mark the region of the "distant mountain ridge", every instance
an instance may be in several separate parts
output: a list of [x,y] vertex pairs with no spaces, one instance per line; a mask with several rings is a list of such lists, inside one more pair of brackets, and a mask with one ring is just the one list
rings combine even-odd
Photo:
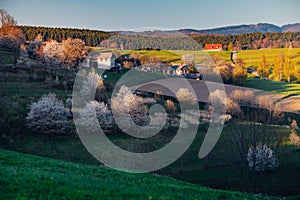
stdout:
[[281,27],[273,24],[265,23],[257,23],[259,24],[240,25],[228,26],[210,29],[199,30],[193,29],[183,29],[177,30],[180,32],[186,34],[207,34],[226,35],[234,35],[247,33],[260,32],[264,33],[267,32],[300,32],[300,23],[290,24],[285,25]]

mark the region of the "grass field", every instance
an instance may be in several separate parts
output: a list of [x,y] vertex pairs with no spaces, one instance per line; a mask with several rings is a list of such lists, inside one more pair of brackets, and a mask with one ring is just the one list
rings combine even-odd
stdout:
[[[266,57],[267,64],[272,64],[275,57],[279,55],[283,54],[287,56],[291,56],[293,61],[297,64],[300,64],[300,48],[295,48],[291,49],[285,48],[279,48],[277,49],[269,49],[251,50],[247,50],[239,51],[237,57],[242,59],[246,63],[246,67],[257,67],[259,64],[263,55]],[[167,50],[157,51],[131,51],[125,50],[127,51],[122,51],[122,54],[133,53],[138,53],[143,56],[148,55],[154,55],[166,62],[170,62],[179,63],[181,62],[181,56],[187,54],[191,54],[195,56],[195,62],[200,63],[204,55],[215,55],[219,57],[225,61],[230,62],[230,51],[214,52],[205,52],[200,54],[199,51],[187,51],[173,50],[165,51]]]
[[248,78],[246,82],[245,88],[246,87],[248,87],[265,91],[269,92],[274,93],[292,96],[299,95],[300,95],[300,84],[293,84],[285,82],[279,82],[257,78]]
[[[271,65],[276,57],[282,54],[283,54],[287,56],[291,56],[293,62],[294,62],[299,65],[300,63],[300,48],[289,49],[287,48],[281,48],[277,49],[270,49],[250,50],[246,50],[240,51],[238,52],[237,57],[241,59],[246,63],[246,67],[253,67],[251,66],[257,67],[259,64],[263,55],[265,55],[267,64]],[[216,55],[218,56],[225,61],[230,61],[230,52],[226,51],[221,51],[223,52],[209,52],[210,55]]]
[[[9,199],[280,199],[275,197],[264,197],[260,195],[253,195],[235,192],[211,189],[180,181],[167,177],[148,174],[130,174],[108,169],[103,167],[90,166],[70,163],[29,155],[4,150],[0,150],[0,181],[1,185],[0,190],[0,197],[2,200]],[[297,197],[284,198],[287,199],[297,199]]]

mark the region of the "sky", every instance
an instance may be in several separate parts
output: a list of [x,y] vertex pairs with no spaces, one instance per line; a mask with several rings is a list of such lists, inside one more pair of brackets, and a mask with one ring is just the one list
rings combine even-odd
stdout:
[[232,25],[264,23],[270,23],[281,26],[287,24],[300,22],[300,0],[294,0],[208,0],[204,1],[200,0],[103,0],[86,0],[82,1],[68,0],[0,0],[0,8],[4,9],[16,19],[19,25],[27,25],[55,27],[85,28],[90,29],[110,31],[121,30],[154,30],[152,29],[170,30],[186,28],[201,29],[206,29]]

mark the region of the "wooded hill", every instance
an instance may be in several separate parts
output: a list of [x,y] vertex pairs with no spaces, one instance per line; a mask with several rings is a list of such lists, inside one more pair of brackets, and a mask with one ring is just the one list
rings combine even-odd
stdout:
[[[132,32],[121,33],[119,32],[108,32],[84,29],[66,28],[35,27],[31,26],[20,26],[21,29],[27,41],[32,41],[40,34],[44,41],[51,40],[56,40],[59,42],[68,38],[80,38],[89,46],[93,47],[101,44],[101,46],[108,48],[133,49],[150,48],[161,49],[184,50],[198,50],[208,43],[219,43],[223,44],[223,49],[226,50],[234,47],[238,50],[243,49],[278,48],[290,47],[300,47],[300,32],[268,32],[264,33],[260,32],[240,34],[236,35],[217,35],[193,33],[177,33],[173,31],[157,31],[136,33]],[[186,37],[187,35],[191,37]]]

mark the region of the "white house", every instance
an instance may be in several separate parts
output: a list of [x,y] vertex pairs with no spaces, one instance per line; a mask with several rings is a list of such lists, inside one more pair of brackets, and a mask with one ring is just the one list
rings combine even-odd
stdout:
[[97,67],[101,69],[110,69],[114,67],[115,67],[115,62],[116,58],[114,54],[111,52],[91,52],[87,57],[84,63],[83,62],[83,66],[90,67]]
[[188,73],[188,70],[189,66],[187,65],[179,65],[176,70],[176,74],[178,75],[182,75]]

